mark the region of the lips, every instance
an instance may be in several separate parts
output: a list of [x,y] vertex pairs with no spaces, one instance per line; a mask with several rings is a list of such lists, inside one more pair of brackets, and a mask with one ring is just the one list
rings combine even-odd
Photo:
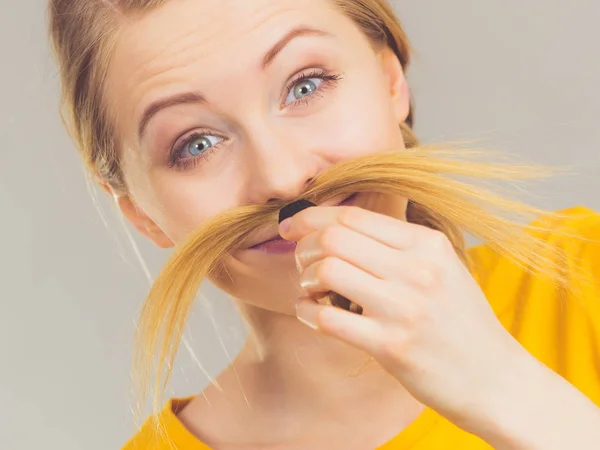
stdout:
[[358,195],[358,193],[354,193],[356,194],[353,194],[341,202],[334,206],[348,206],[354,204],[355,201]]
[[[250,247],[249,249],[261,251],[272,254],[282,254],[295,251],[296,246],[296,242],[288,241],[282,238],[278,235]],[[354,203],[358,195],[356,192],[344,200],[332,206],[349,206]]]
[[287,253],[294,252],[296,248],[296,242],[284,240],[284,239],[280,237],[276,237],[276,238],[263,242],[250,248],[251,249],[260,251],[271,254],[283,254]]

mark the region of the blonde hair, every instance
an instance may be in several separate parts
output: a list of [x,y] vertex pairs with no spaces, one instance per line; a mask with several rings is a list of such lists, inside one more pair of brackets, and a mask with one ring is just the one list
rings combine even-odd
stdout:
[[[162,4],[165,0],[49,0],[49,31],[53,52],[60,71],[61,85],[61,116],[66,127],[75,143],[84,162],[94,177],[109,185],[116,193],[126,193],[127,189],[119,161],[119,144],[113,124],[108,116],[103,95],[107,72],[120,25],[131,16],[148,11]],[[409,41],[386,0],[330,0],[355,22],[375,46],[386,45],[393,49],[403,67],[407,68],[410,61]],[[412,109],[406,122],[407,142],[417,142],[410,130],[412,123]]]
[[[520,223],[521,219],[546,213],[457,180],[457,176],[502,180],[539,177],[549,174],[544,168],[504,165],[464,159],[476,155],[462,150],[418,147],[418,142],[411,130],[412,111],[407,121],[400,125],[408,148],[373,154],[337,164],[315,179],[302,197],[317,203],[333,196],[361,191],[392,193],[410,199],[407,215],[408,220],[440,231],[447,235],[465,265],[469,264],[463,233],[468,232],[486,242],[500,253],[508,255],[530,270],[552,270],[557,279],[562,279],[561,269],[547,255],[547,245],[530,234]],[[86,163],[92,172],[116,191],[126,191],[125,181],[119,165],[118,146],[112,124],[105,113],[102,91],[119,22],[131,12],[147,10],[161,4],[163,0],[123,0],[119,2],[92,0],[50,0],[51,36],[62,79],[63,117]],[[174,254],[154,284],[142,308],[137,335],[136,376],[140,389],[140,399],[146,399],[154,377],[153,409],[158,411],[188,316],[201,281],[218,274],[223,256],[237,247],[248,233],[276,219],[277,211],[284,205],[280,202],[263,205],[244,206],[224,213],[204,224]],[[331,0],[353,20],[375,45],[386,45],[393,49],[405,70],[410,60],[408,40],[388,3],[383,0]]]

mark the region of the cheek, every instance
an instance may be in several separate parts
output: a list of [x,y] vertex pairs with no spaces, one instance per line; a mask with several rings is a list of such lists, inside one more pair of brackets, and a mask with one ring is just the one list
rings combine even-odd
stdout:
[[381,89],[382,83],[378,83],[375,89],[362,88],[344,89],[344,94],[337,98],[334,107],[327,113],[328,117],[321,122],[323,126],[319,127],[318,137],[331,159],[338,160],[360,156],[380,151],[405,148],[402,136],[389,95]]
[[217,175],[179,172],[171,169],[146,167],[142,164],[138,164],[134,172],[128,172],[128,184],[136,203],[152,221],[156,223],[171,240],[178,244],[182,243],[190,233],[194,231],[200,224],[226,210],[239,205],[239,196],[243,189],[237,169],[230,165],[225,165]]

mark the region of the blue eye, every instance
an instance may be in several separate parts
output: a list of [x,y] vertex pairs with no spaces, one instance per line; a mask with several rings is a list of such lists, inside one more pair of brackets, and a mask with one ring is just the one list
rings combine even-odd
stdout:
[[324,81],[322,78],[307,78],[300,80],[292,86],[286,99],[284,104],[288,105],[311,95],[318,90]]
[[214,151],[218,149],[220,143],[226,140],[225,138],[213,135],[206,132],[202,132],[198,131],[189,135],[180,143],[175,146],[170,153],[168,164],[171,168],[175,167],[182,170],[206,161]]
[[224,139],[213,135],[192,135],[184,144],[181,149],[178,155],[181,159],[200,156],[212,147],[216,145]]

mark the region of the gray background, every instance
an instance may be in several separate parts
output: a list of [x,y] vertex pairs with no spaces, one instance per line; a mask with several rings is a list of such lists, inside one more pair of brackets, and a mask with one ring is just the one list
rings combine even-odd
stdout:
[[[148,287],[146,276],[111,203],[88,189],[78,157],[57,116],[58,87],[55,68],[49,58],[45,33],[45,0],[2,1],[0,7],[0,143],[0,227],[2,242],[0,253],[0,449],[108,450],[118,448],[133,432],[134,423],[129,410],[130,345],[136,311]],[[395,3],[417,51],[410,78],[417,105],[418,134],[427,142],[478,137],[480,145],[506,150],[540,163],[576,165],[578,175],[562,177],[537,185],[535,203],[554,209],[581,203],[600,211],[597,175],[600,164],[600,61],[598,47],[600,40],[600,4],[595,0],[509,0],[490,2],[478,0],[400,0]],[[209,301],[197,307],[191,325],[192,345],[208,372],[215,373],[227,362],[226,349],[233,353],[244,335],[228,303],[209,289]],[[198,392],[207,379],[184,350],[170,395],[183,395]],[[151,274],[156,273],[167,255],[136,239]],[[213,323],[205,307],[213,309],[215,319]],[[216,338],[215,323],[223,340]]]

